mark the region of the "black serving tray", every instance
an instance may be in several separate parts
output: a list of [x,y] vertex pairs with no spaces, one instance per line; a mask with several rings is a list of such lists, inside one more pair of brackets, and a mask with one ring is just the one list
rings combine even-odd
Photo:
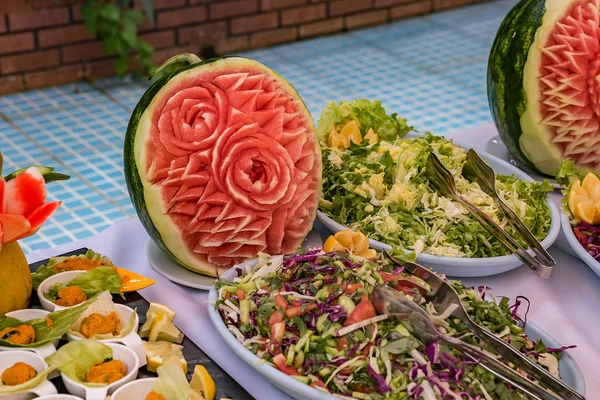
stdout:
[[[230,376],[222,369],[210,358],[193,342],[186,336],[183,342],[183,353],[188,365],[188,379],[190,381],[195,365],[202,364],[208,370],[216,385],[216,400],[223,398],[230,398],[236,400],[253,400],[254,398],[248,393]],[[114,296],[115,303],[124,304],[132,308],[137,308],[140,324],[144,324],[146,317],[146,313],[150,303],[137,292],[126,293],[126,300],[118,296]],[[62,379],[59,377],[51,380],[60,393],[68,393],[63,384]],[[148,371],[145,366],[138,371],[138,379],[152,377],[156,377],[156,374]],[[42,308],[35,290],[32,294],[30,308]],[[87,252],[88,248],[81,248],[61,255],[66,256],[84,254]],[[33,273],[42,265],[47,263],[48,259],[30,264],[30,269]]]

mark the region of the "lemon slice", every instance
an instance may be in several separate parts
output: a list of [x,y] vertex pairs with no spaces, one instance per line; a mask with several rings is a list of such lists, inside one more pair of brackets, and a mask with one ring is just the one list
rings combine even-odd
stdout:
[[200,365],[196,365],[194,371],[192,378],[190,382],[190,386],[192,390],[201,393],[206,400],[214,400],[216,393],[216,387],[214,382],[212,378],[204,366]]
[[[148,310],[146,314],[146,320],[139,332],[140,337],[149,337],[150,333],[154,326],[156,322],[160,319],[161,323],[163,323],[163,327],[167,323],[173,321],[176,315],[176,312],[166,306],[159,303],[151,302]],[[163,317],[159,317],[162,315]]]
[[182,371],[187,375],[187,363],[183,355],[183,346],[163,341],[153,342],[145,342],[144,340],[143,344],[147,362],[147,369],[151,372],[156,372],[157,368],[167,363],[172,363],[181,365]]
[[173,323],[169,322],[163,326],[157,331],[156,338],[157,341],[165,341],[173,343],[181,344],[184,338],[184,335]]

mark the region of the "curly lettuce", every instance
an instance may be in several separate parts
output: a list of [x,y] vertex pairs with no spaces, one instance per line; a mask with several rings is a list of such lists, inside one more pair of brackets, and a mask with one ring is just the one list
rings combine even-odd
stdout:
[[358,120],[362,132],[366,133],[370,127],[384,140],[392,140],[398,137],[402,137],[412,130],[412,127],[408,126],[406,119],[400,117],[395,113],[388,115],[385,110],[380,101],[372,101],[365,99],[359,99],[353,101],[329,102],[322,112],[318,124],[317,132],[322,143],[326,143],[328,135],[332,128],[337,127],[351,120]]

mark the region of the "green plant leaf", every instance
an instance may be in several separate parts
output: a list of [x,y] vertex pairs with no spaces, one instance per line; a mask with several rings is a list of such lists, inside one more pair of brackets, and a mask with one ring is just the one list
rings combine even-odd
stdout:
[[130,48],[135,48],[137,44],[137,26],[134,22],[125,20],[123,24],[123,28],[119,35],[125,44]]
[[104,45],[105,53],[109,55],[113,54],[116,52],[119,39],[117,36],[106,36],[104,39]]
[[132,9],[125,11],[123,14],[123,18],[124,20],[133,22],[135,25],[139,25],[143,23],[145,19],[144,16],[140,10],[136,9]]
[[3,161],[3,157],[1,151],[0,152],[0,178],[2,174]]
[[118,22],[120,18],[120,11],[118,7],[112,4],[106,4],[106,3],[101,6],[99,14],[100,18],[109,21]]
[[152,54],[154,50],[152,46],[146,41],[139,39],[137,43],[137,47],[138,51],[142,57],[148,57]]
[[128,65],[128,59],[126,54],[125,57],[119,57],[115,62],[115,67],[117,74],[121,77],[122,77],[126,74]]

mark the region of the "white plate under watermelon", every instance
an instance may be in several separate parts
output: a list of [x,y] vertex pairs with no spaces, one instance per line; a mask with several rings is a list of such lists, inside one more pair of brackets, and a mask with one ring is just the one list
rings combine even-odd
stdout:
[[[147,246],[147,257],[153,269],[167,279],[181,285],[197,289],[206,290],[211,289],[216,278],[196,273],[187,269],[173,261],[171,257],[164,252],[150,239]],[[319,233],[313,229],[306,237],[303,243],[302,247],[308,249],[316,247],[322,247],[323,243],[322,239]]]
[[[521,261],[514,255],[484,258],[445,257],[421,253],[417,258],[417,262],[431,268],[437,272],[454,277],[481,277],[499,274],[516,268],[522,265]],[[530,182],[534,180],[520,169],[492,155],[484,152],[479,152],[497,174],[513,175],[522,180]],[[541,243],[545,249],[549,248],[555,241],[561,229],[559,210],[551,199],[547,197],[546,202],[551,212],[551,225],[547,236]],[[336,232],[350,228],[340,224],[319,210],[316,218],[331,231]],[[378,250],[392,250],[390,245],[374,240],[369,239],[371,247]],[[454,143],[465,148],[469,148],[469,146]]]

